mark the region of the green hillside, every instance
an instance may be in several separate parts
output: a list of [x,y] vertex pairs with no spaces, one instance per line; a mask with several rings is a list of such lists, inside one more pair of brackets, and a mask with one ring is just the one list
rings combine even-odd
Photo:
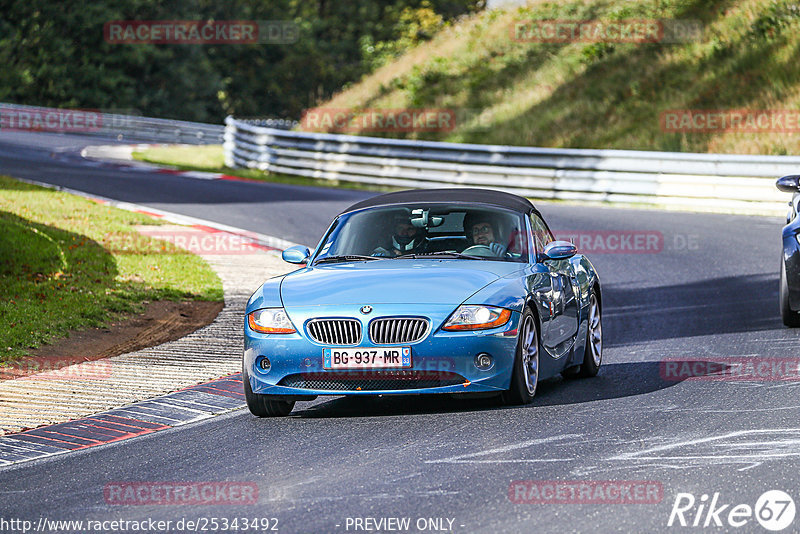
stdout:
[[[375,110],[419,108],[452,110],[456,119],[455,128],[446,131],[377,133],[349,129],[348,133],[467,142],[554,147],[635,149],[735,153],[800,154],[800,128],[792,110],[800,110],[800,3],[786,1],[728,0],[707,1],[671,0],[640,2],[609,0],[578,2],[531,1],[526,7],[478,13],[442,29],[436,36],[339,93],[319,108]],[[699,36],[686,42],[573,42],[548,43],[512,38],[516,22],[550,20],[617,21],[635,19],[671,19],[698,23]],[[729,113],[736,110],[757,114],[761,109],[792,123],[758,127],[752,132],[732,131],[670,131],[662,125],[663,113],[670,110],[710,110]]]

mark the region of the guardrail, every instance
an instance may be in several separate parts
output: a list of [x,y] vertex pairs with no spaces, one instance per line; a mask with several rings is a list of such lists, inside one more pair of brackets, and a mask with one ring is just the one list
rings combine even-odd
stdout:
[[218,144],[223,142],[224,125],[200,123],[167,119],[152,118],[126,114],[107,113],[96,110],[59,109],[15,104],[0,103],[0,130],[47,131],[114,137],[118,140],[129,140],[192,144]]
[[457,186],[501,189],[533,198],[653,204],[691,208],[785,215],[788,196],[775,189],[776,177],[800,172],[800,157],[731,155],[614,150],[560,149],[418,141],[290,131],[262,126],[228,117],[225,121],[224,149],[226,165],[323,179],[417,188]]

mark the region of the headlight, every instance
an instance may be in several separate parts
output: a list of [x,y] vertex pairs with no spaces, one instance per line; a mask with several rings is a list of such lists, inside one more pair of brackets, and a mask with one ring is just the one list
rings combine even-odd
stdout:
[[295,333],[296,331],[283,308],[267,308],[254,311],[248,314],[248,324],[251,329],[257,332],[272,334],[284,334]]
[[511,311],[507,309],[492,306],[474,305],[462,305],[452,314],[443,327],[444,330],[455,331],[474,330],[478,330],[494,328],[502,326],[507,323],[511,316]]

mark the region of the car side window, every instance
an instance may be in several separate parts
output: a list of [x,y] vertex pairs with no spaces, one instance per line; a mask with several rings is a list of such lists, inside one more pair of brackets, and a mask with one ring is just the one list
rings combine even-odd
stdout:
[[541,218],[533,212],[530,216],[531,222],[531,228],[534,236],[536,251],[538,252],[542,252],[546,246],[554,240],[552,235],[547,226]]

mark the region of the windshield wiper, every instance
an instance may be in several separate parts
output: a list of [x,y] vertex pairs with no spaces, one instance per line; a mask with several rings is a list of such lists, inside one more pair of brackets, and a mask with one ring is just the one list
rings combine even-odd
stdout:
[[381,257],[358,255],[337,255],[335,256],[330,256],[321,258],[314,262],[316,264],[341,262],[352,261],[375,260],[386,259]]
[[453,258],[464,259],[473,259],[477,260],[490,259],[494,259],[491,258],[469,255],[456,252],[444,251],[436,251],[438,252],[421,253],[417,253],[398,256],[395,258],[414,258],[436,256],[448,256]]

